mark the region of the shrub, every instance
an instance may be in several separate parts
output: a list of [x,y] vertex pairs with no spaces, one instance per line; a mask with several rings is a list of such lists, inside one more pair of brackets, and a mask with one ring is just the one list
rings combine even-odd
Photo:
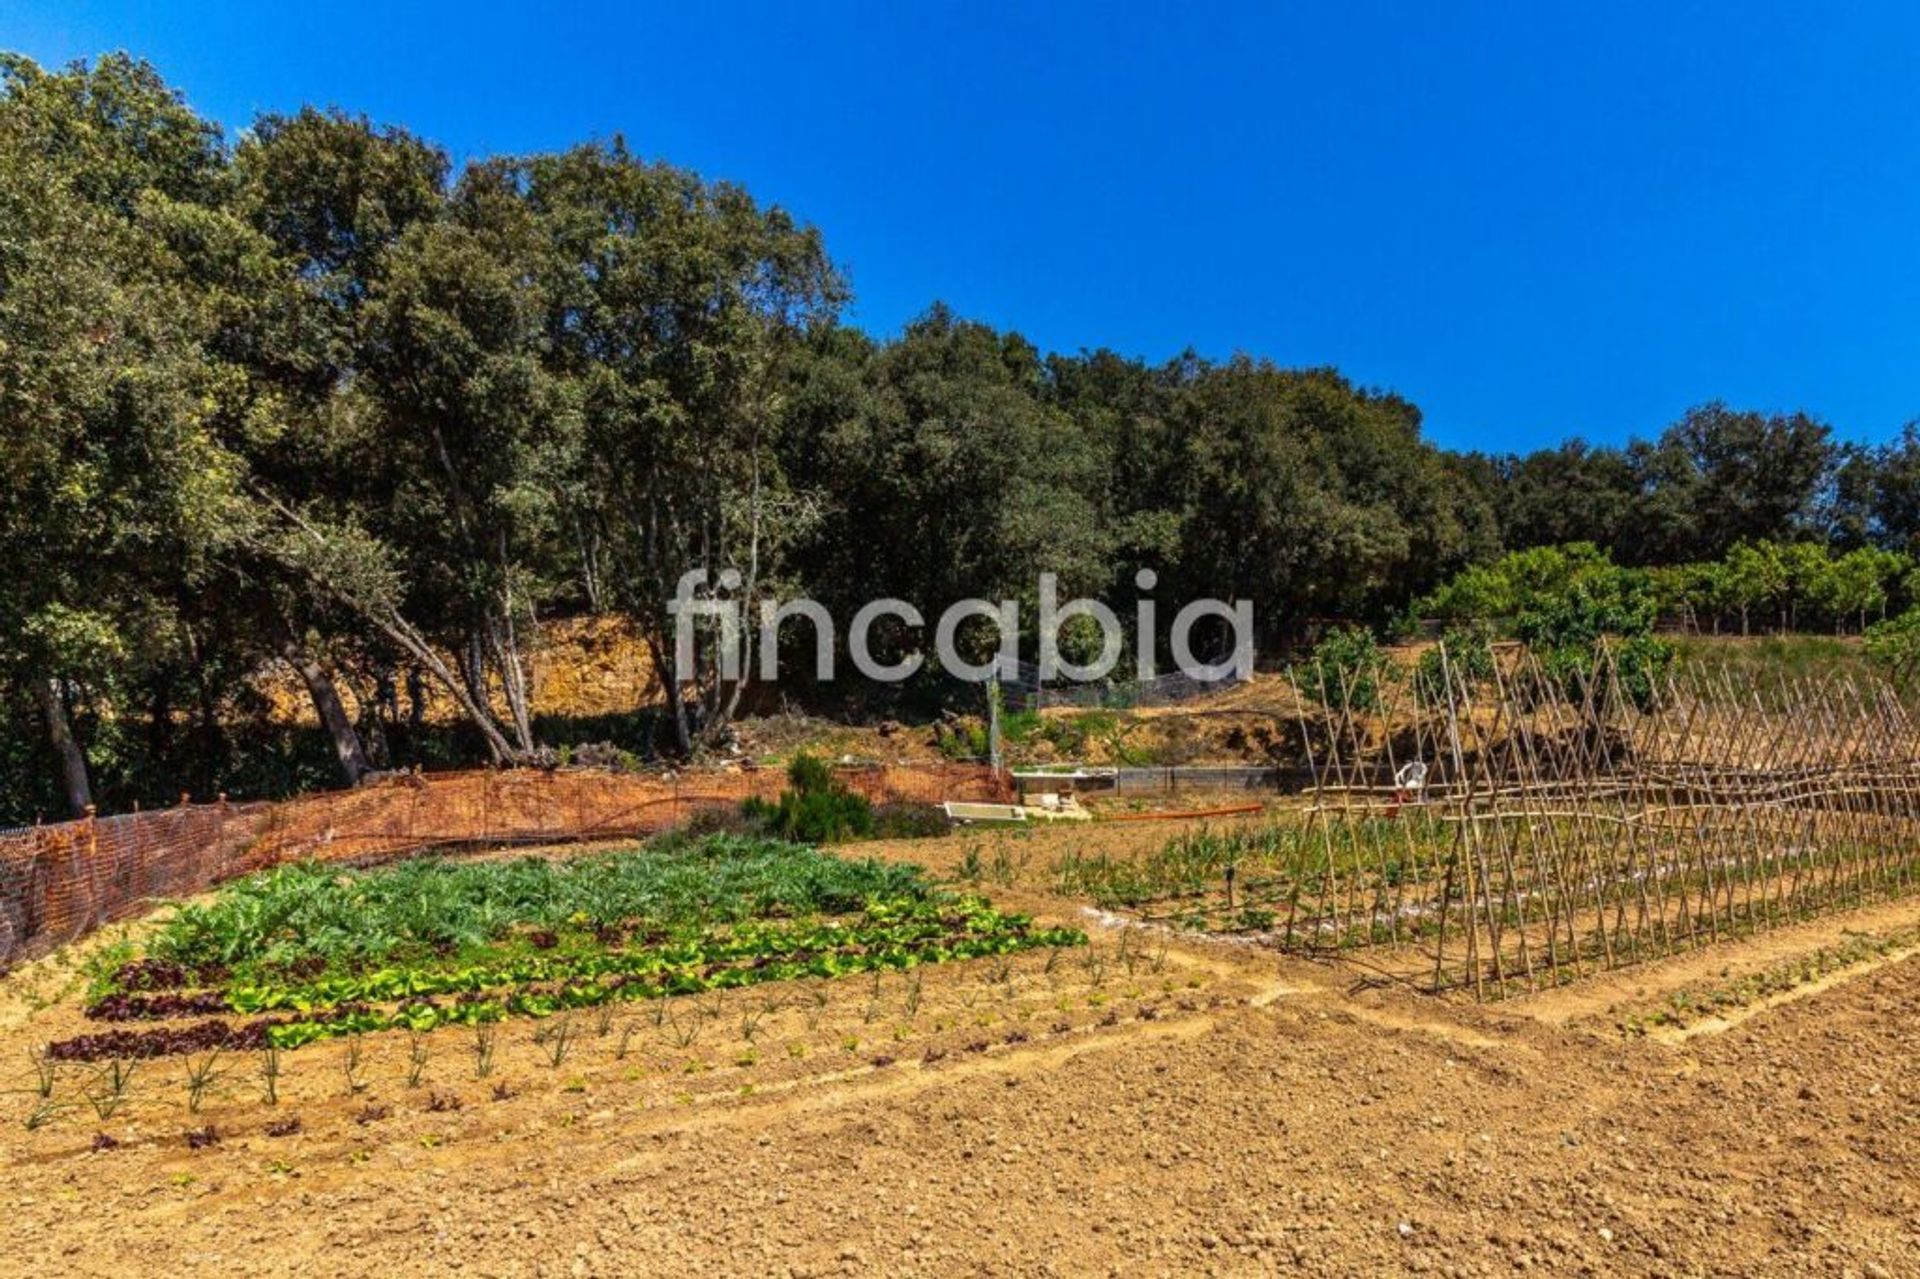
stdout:
[[1465,626],[1450,628],[1443,634],[1440,643],[1421,654],[1417,669],[1417,677],[1424,691],[1431,697],[1444,700],[1446,693],[1445,677],[1450,673],[1455,687],[1465,689],[1490,681],[1495,675],[1491,628],[1482,623],[1471,623]]
[[935,730],[936,746],[944,757],[956,761],[970,761],[985,758],[990,750],[987,725],[977,719],[967,718],[938,724]]
[[[1537,656],[1544,676],[1567,698],[1578,701],[1590,690],[1603,699],[1608,689],[1593,684],[1605,672],[1617,679],[1622,699],[1643,709],[1652,703],[1659,677],[1673,661],[1673,648],[1652,634],[1664,590],[1670,594],[1674,582],[1660,580],[1645,570],[1621,567],[1590,543],[1513,552],[1494,564],[1468,569],[1418,604],[1422,612],[1467,621],[1500,621]],[[1604,640],[1611,664],[1602,658]]]
[[1621,695],[1626,702],[1642,710],[1649,710],[1656,700],[1659,680],[1671,666],[1675,658],[1675,649],[1671,643],[1650,634],[1627,637],[1612,646],[1614,678],[1618,680]]
[[1392,674],[1388,660],[1380,651],[1371,633],[1357,626],[1332,630],[1314,648],[1300,678],[1304,693],[1329,706],[1345,705],[1350,710],[1370,710],[1378,707],[1382,685]]
[[873,807],[864,797],[847,790],[833,776],[831,768],[825,761],[804,752],[793,759],[788,768],[789,787],[774,804],[753,797],[742,803],[741,814],[778,837],[798,842],[820,844],[872,837],[875,828]]
[[1027,744],[1044,732],[1045,720],[1036,709],[1004,712],[1001,719],[1001,731],[1003,742],[1010,746],[1019,746]]
[[1869,661],[1897,677],[1911,673],[1915,668],[1916,658],[1920,658],[1920,607],[1915,607],[1895,617],[1872,625],[1865,632],[1864,647]]
[[793,790],[805,793],[809,792],[830,791],[837,787],[830,765],[824,760],[804,752],[797,755],[788,765],[788,782]]

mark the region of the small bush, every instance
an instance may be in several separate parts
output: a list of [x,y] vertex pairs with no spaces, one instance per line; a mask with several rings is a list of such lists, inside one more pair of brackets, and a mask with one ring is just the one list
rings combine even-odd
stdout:
[[959,762],[983,759],[990,753],[989,732],[986,724],[976,719],[966,718],[938,724],[935,729],[935,745],[945,758]]
[[802,843],[822,844],[872,837],[876,826],[871,802],[839,785],[826,761],[804,753],[792,760],[788,772],[789,787],[775,804],[752,797],[741,804],[741,815],[781,838]]
[[1865,632],[1864,647],[1870,662],[1898,678],[1913,673],[1920,658],[1920,606],[1889,619],[1872,625]]
[[1495,673],[1490,628],[1479,622],[1464,627],[1450,628],[1443,634],[1440,644],[1425,651],[1419,660],[1417,673],[1422,689],[1430,696],[1444,700],[1446,694],[1446,675],[1451,675],[1455,688],[1469,689],[1492,680]]
[[1332,630],[1317,644],[1300,676],[1303,691],[1324,705],[1362,711],[1375,709],[1380,701],[1381,686],[1392,674],[1387,658],[1380,651],[1371,633],[1357,626]]
[[802,793],[831,791],[837,788],[830,765],[825,761],[808,753],[800,753],[790,763],[788,769],[788,780],[791,788]]

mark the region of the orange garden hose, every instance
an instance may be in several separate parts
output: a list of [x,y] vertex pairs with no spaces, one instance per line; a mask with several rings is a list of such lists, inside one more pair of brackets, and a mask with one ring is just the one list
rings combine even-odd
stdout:
[[1193,819],[1246,814],[1264,811],[1265,805],[1258,803],[1248,804],[1214,809],[1171,812],[1156,812],[1117,814],[1101,819],[1108,821],[1143,821]]

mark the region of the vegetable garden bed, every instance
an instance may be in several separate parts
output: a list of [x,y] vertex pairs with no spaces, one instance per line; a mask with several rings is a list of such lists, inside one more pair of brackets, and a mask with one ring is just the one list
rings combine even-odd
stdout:
[[1086,942],[1077,930],[1037,927],[1027,918],[937,888],[916,867],[842,859],[808,847],[764,840],[716,837],[664,841],[653,847],[562,862],[536,860],[458,864],[426,859],[372,871],[347,872],[311,865],[280,868],[230,885],[205,906],[184,905],[140,952],[116,950],[97,963],[87,1014],[111,1027],[48,1045],[54,1060],[124,1060],[221,1049],[295,1048],[326,1038],[392,1029],[414,1031],[548,1015],[620,1001],[654,999],[805,978],[826,978]]

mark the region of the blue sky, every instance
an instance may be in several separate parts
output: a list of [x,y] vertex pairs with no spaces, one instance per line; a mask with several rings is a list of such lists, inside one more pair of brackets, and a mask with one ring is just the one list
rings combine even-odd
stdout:
[[1106,346],[1159,361],[1190,345],[1211,356],[1242,350],[1289,364],[1327,364],[1421,404],[1431,436],[1450,447],[1527,448],[1575,434],[1608,441],[1654,432],[1697,401],[1815,412],[1851,439],[1883,439],[1920,413],[1920,7],[1908,4],[1312,5],[705,5],[257,5],[0,1],[0,44],[52,63],[122,47],[149,58],[205,112],[237,128],[259,111],[330,102],[409,126],[463,156],[554,147],[619,131],[638,149],[746,186],[820,226],[858,292],[854,321],[890,333],[936,298],[1058,350]]

